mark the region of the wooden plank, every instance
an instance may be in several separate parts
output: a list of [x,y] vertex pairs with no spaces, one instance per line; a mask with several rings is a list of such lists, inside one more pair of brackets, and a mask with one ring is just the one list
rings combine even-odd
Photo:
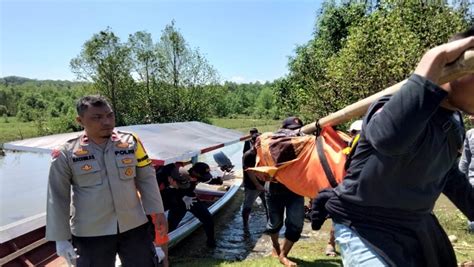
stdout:
[[47,243],[48,241],[44,238],[43,238],[39,240],[14,252],[0,259],[0,266],[2,266],[7,263],[31,251],[34,249],[39,247]]

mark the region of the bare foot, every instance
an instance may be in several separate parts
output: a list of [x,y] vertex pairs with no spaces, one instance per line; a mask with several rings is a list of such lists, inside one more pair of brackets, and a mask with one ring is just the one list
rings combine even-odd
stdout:
[[328,244],[325,250],[325,254],[326,256],[335,257],[337,256],[335,249],[332,245]]
[[290,260],[286,257],[282,255],[282,256],[279,257],[279,259],[280,263],[287,267],[293,267],[297,266],[297,263],[294,262]]

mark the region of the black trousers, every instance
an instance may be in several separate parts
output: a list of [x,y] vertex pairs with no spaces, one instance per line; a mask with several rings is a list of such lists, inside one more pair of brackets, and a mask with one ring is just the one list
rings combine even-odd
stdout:
[[[194,203],[189,211],[197,218],[202,222],[205,232],[207,236],[208,242],[215,242],[214,231],[214,226],[213,219],[208,209],[203,203],[198,200],[198,201]],[[185,215],[187,211],[184,203],[180,203],[174,206],[169,209],[168,218],[168,228],[169,232],[170,232],[176,229],[181,221]]]
[[147,223],[125,232],[114,235],[91,237],[83,237],[73,236],[72,241],[74,246],[77,250],[79,257],[77,260],[77,267],[115,267],[115,262],[116,254],[119,255],[123,267],[153,267],[158,266],[158,261],[149,230],[150,224]]

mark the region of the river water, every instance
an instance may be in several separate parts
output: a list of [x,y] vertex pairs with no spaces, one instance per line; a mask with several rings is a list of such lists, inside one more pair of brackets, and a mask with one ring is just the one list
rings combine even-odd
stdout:
[[243,188],[241,188],[231,201],[217,214],[214,217],[216,235],[217,247],[213,249],[209,249],[205,245],[206,236],[201,227],[188,237],[182,241],[170,251],[170,257],[171,261],[184,257],[195,258],[212,258],[232,261],[237,260],[237,261],[265,256],[271,251],[271,244],[264,234],[266,223],[265,209],[258,198],[250,217],[248,230],[244,230],[241,214],[241,207],[244,196]]

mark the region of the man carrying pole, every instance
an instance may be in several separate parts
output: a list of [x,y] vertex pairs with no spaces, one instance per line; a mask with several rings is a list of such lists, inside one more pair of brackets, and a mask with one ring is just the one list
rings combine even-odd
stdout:
[[435,203],[441,193],[445,194],[470,220],[474,220],[474,189],[456,164],[457,156],[463,142],[464,129],[459,111],[474,115],[474,74],[469,74],[448,83],[439,82],[445,67],[460,57],[466,50],[474,47],[474,27],[467,31],[456,35],[451,42],[436,47],[428,51],[421,59],[415,71],[399,91],[392,96],[383,97],[371,105],[364,119],[360,138],[346,175],[342,183],[334,189],[334,194],[328,198],[325,207],[334,221],[336,241],[339,244],[344,266],[456,266],[456,257],[449,240],[432,211]]

